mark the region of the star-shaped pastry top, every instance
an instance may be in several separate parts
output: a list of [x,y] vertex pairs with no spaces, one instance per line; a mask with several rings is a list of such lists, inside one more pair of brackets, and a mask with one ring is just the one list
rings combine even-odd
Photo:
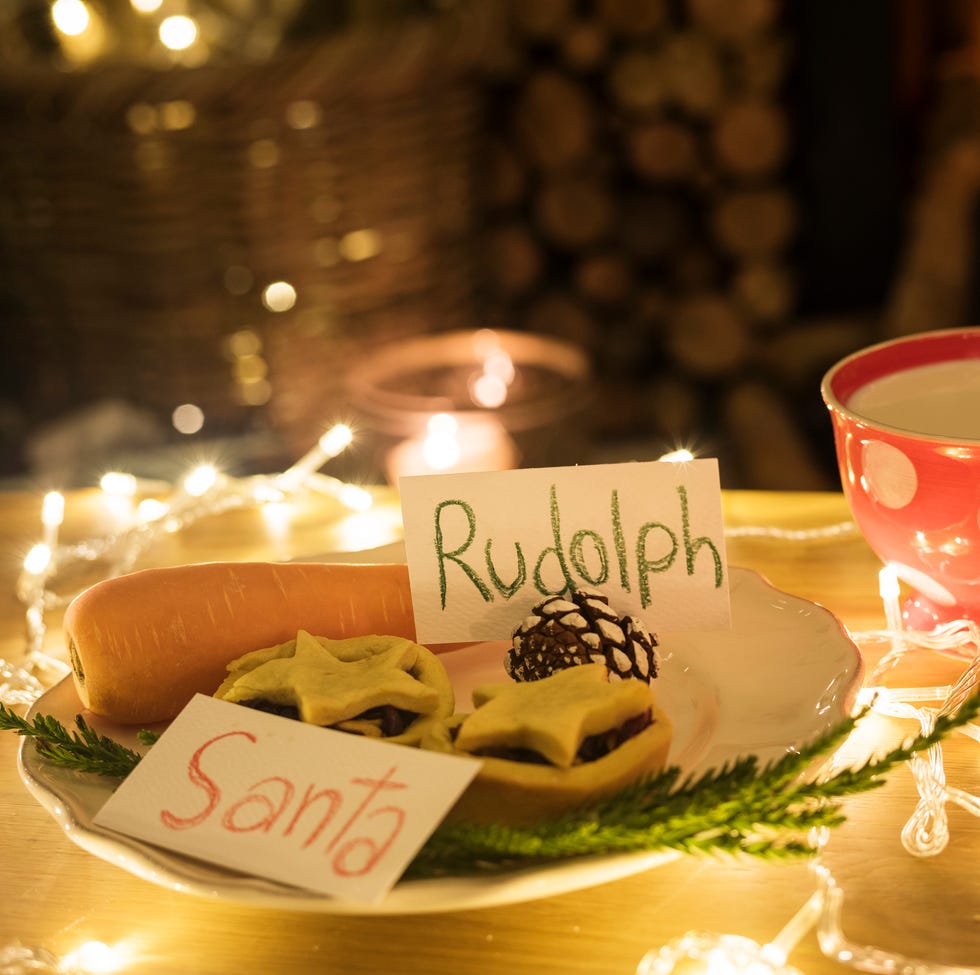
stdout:
[[436,688],[421,681],[411,672],[418,661],[420,647],[407,639],[390,636],[376,636],[331,640],[300,631],[295,641],[248,655],[230,667],[229,677],[218,690],[218,696],[235,703],[253,700],[263,700],[297,707],[302,721],[322,726],[330,726],[355,717],[373,708],[388,705],[420,715],[433,713],[440,705],[440,695]]
[[486,748],[521,748],[536,751],[553,765],[563,768],[571,767],[584,738],[613,729],[652,706],[651,689],[645,682],[630,680],[608,683],[606,665],[597,663],[569,667],[541,680],[486,685],[473,691],[474,711],[461,723],[456,740],[456,748],[472,754]]

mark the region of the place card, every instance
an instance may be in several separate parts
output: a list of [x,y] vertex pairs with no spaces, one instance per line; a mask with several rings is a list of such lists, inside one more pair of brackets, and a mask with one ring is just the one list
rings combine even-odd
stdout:
[[729,628],[730,603],[718,466],[714,459],[675,462],[662,461],[403,477],[399,483],[417,637],[421,643],[506,639],[532,606],[547,596],[581,585],[602,589],[617,612],[641,617],[653,631]]
[[95,823],[171,850],[260,877],[346,899],[375,904],[384,897],[477,772],[480,761],[386,743],[299,722],[198,694],[180,713],[95,817]]

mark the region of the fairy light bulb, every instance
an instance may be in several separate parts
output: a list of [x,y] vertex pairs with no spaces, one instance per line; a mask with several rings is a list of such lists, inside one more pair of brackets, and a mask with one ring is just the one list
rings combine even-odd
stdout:
[[637,975],[799,975],[796,970],[781,966],[773,967],[764,959],[760,946],[749,938],[731,934],[716,935],[692,932],[644,957],[636,971]]
[[799,970],[787,965],[787,957],[792,950],[817,923],[824,908],[825,896],[823,889],[818,889],[793,916],[771,942],[761,945],[746,937],[733,934],[717,934],[702,932],[689,932],[679,939],[647,953],[636,968],[636,975],[800,975]]
[[74,951],[65,956],[62,960],[63,966],[68,972],[80,975],[110,975],[121,970],[126,960],[123,952],[101,941],[93,940],[83,943]]
[[53,23],[60,32],[69,36],[76,36],[81,34],[88,28],[91,18],[87,5],[81,0],[56,0],[51,9],[51,15]]
[[207,493],[218,481],[218,471],[211,465],[201,465],[190,472],[183,481],[183,487],[187,494],[193,497],[200,497]]
[[352,443],[353,435],[350,427],[344,424],[337,424],[329,429],[324,435],[319,438],[318,444],[326,456],[325,459],[329,459],[339,454]]
[[277,477],[276,482],[284,491],[295,490],[328,461],[342,453],[353,441],[353,433],[349,426],[339,423],[328,429],[318,440],[315,446],[285,471]]
[[262,293],[261,299],[264,306],[271,312],[280,313],[291,310],[295,305],[298,297],[297,292],[293,285],[286,281],[276,281],[267,285]]
[[693,461],[695,458],[693,452],[686,448],[680,448],[665,453],[658,458],[658,461],[665,462],[683,463]]
[[162,519],[169,511],[169,506],[164,502],[154,498],[146,498],[140,502],[137,508],[137,515],[138,521],[142,524],[148,524]]
[[45,494],[42,504],[42,521],[45,526],[56,527],[60,526],[63,522],[65,507],[65,500],[63,495],[56,491],[52,491]]
[[362,551],[367,541],[390,542],[402,536],[400,513],[392,512],[388,522],[384,511],[372,510],[374,498],[368,490],[317,472],[319,467],[353,443],[353,433],[347,424],[336,424],[325,431],[313,448],[284,474],[256,475],[244,478],[224,474],[208,463],[191,471],[178,485],[163,484],[173,495],[167,499],[144,497],[136,503],[136,494],[144,494],[160,482],[147,481],[119,471],[109,471],[99,480],[103,493],[100,506],[113,514],[113,529],[105,535],[87,538],[68,546],[58,545],[58,530],[64,518],[65,497],[55,490],[43,497],[40,514],[45,537],[26,553],[17,583],[17,597],[25,605],[26,653],[29,668],[15,667],[0,657],[0,704],[25,704],[38,699],[45,685],[31,670],[59,679],[67,673],[65,662],[44,653],[47,610],[65,606],[78,592],[61,592],[54,589],[59,575],[83,564],[102,564],[107,578],[133,570],[141,554],[164,535],[178,533],[203,518],[245,506],[270,506],[267,523],[274,522],[274,530],[287,532],[293,511],[289,492],[299,490],[328,495],[353,513],[339,519],[344,531],[337,534],[338,551]]
[[194,20],[184,15],[175,15],[164,18],[159,27],[159,38],[165,47],[173,51],[181,51],[186,50],[194,44],[198,36],[198,29]]
[[27,573],[33,576],[41,576],[45,574],[51,563],[52,559],[52,550],[46,543],[39,543],[32,547],[25,558],[23,563],[24,569]]
[[100,488],[107,494],[118,497],[134,497],[138,487],[137,478],[132,474],[116,471],[108,471],[100,479]]
[[897,574],[893,566],[887,565],[879,571],[879,594],[882,600],[885,612],[887,628],[895,633],[901,631],[900,588]]
[[43,497],[41,519],[44,532],[43,540],[48,549],[53,549],[57,543],[58,531],[64,520],[65,502],[64,497],[60,492],[50,491]]

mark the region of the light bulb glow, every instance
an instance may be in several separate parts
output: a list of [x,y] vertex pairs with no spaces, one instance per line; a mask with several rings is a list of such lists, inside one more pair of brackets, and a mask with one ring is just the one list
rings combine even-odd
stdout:
[[260,510],[261,516],[267,532],[272,539],[283,540],[287,537],[292,519],[292,506],[286,501],[269,501],[262,504]]
[[682,463],[689,462],[695,459],[693,452],[686,448],[679,448],[661,455],[657,461],[665,462]]
[[255,501],[260,504],[265,505],[283,503],[286,499],[285,492],[275,485],[266,481],[259,481],[254,485],[252,493]]
[[353,437],[350,427],[344,424],[336,424],[320,437],[318,442],[320,447],[329,459],[339,454],[351,444]]
[[195,404],[186,403],[178,406],[172,411],[172,423],[177,432],[187,435],[191,435],[200,431],[204,427],[205,416],[203,410]]
[[168,513],[169,507],[166,503],[156,499],[148,498],[141,501],[137,507],[137,515],[138,519],[141,524],[147,524],[161,519]]
[[173,51],[183,51],[191,47],[197,39],[198,29],[194,20],[189,17],[181,15],[173,15],[164,19],[159,26],[159,37],[164,46]]
[[498,408],[506,401],[508,393],[508,384],[501,376],[485,372],[474,377],[470,389],[471,397],[476,405],[487,408]]
[[68,971],[82,975],[109,975],[120,970],[126,961],[122,952],[100,941],[93,940],[85,942],[62,959],[64,968]]
[[194,497],[200,497],[209,491],[216,483],[218,479],[218,472],[212,465],[201,465],[189,473],[184,479],[183,486],[186,493]]
[[81,0],[56,0],[51,9],[52,20],[58,30],[68,36],[77,36],[81,34],[90,26],[91,18],[87,5]]
[[24,568],[27,573],[37,576],[43,575],[49,567],[52,559],[52,550],[47,544],[39,543],[31,548],[24,560]]
[[56,491],[52,491],[45,494],[42,504],[42,522],[45,527],[51,528],[59,526],[63,523],[65,506],[65,500],[63,495]]
[[353,484],[345,483],[340,486],[338,493],[339,500],[347,507],[355,511],[362,512],[369,510],[373,505],[373,498],[368,490]]
[[282,313],[293,308],[297,300],[297,293],[295,289],[288,281],[277,281],[269,284],[262,292],[262,303],[269,311]]
[[899,578],[896,571],[892,565],[886,565],[879,571],[879,594],[882,600],[886,618],[886,626],[888,630],[897,635],[902,631]]
[[900,592],[897,574],[892,566],[884,566],[879,573],[879,594],[883,600],[887,600],[897,598]]
[[353,441],[353,433],[346,424],[336,424],[321,436],[312,449],[276,478],[276,485],[285,491],[293,491],[305,482],[329,460],[341,453]]
[[483,408],[494,409],[503,405],[509,395],[509,388],[516,376],[516,368],[512,358],[501,346],[499,337],[493,330],[485,329],[477,333],[472,342],[473,349],[480,361],[481,369],[469,377],[468,384],[470,396],[475,405]]
[[134,497],[137,490],[137,480],[135,476],[126,472],[111,471],[105,473],[100,480],[100,487],[107,494],[122,497]]
[[455,435],[459,428],[458,420],[450,414],[446,413],[440,413],[432,415],[427,422],[427,432],[429,436],[436,437],[450,437]]
[[422,455],[426,464],[434,470],[448,470],[460,460],[461,448],[456,436],[459,426],[457,419],[449,413],[434,414],[427,422],[427,434],[422,445]]
[[741,936],[730,934],[717,935],[690,931],[685,936],[658,950],[649,952],[641,961],[636,970],[636,975],[800,975],[799,971],[767,956],[765,950],[752,940]]

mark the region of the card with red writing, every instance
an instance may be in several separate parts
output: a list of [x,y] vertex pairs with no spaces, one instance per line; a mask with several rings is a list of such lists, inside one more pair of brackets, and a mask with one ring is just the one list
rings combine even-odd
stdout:
[[477,772],[480,762],[324,729],[198,694],[180,714],[95,817],[95,823],[165,848],[261,877],[347,899],[374,904],[383,898]]

